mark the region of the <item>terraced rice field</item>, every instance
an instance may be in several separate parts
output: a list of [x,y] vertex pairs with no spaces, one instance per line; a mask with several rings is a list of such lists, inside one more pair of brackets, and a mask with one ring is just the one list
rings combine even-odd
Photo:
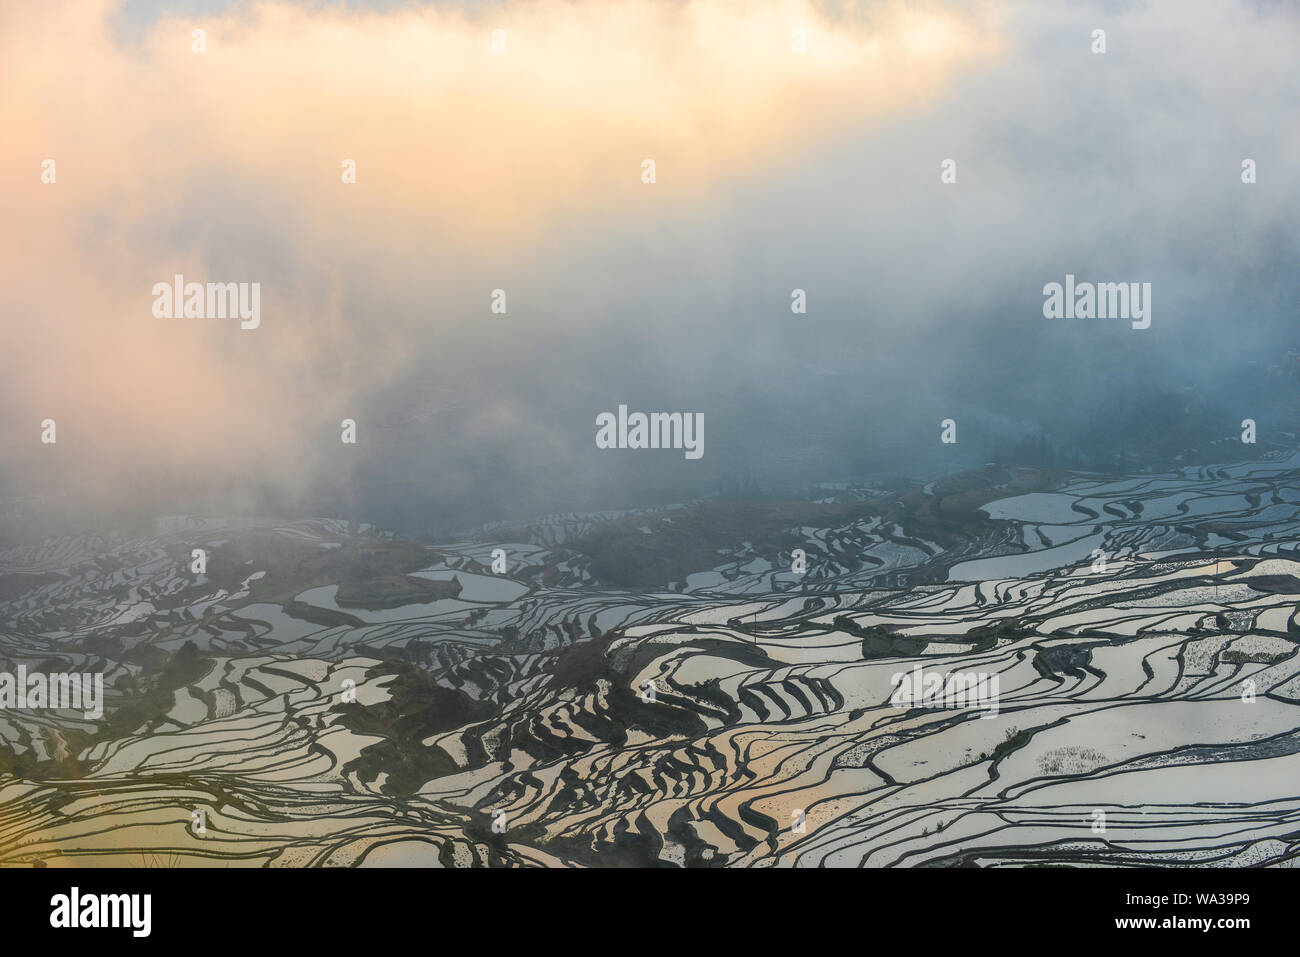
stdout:
[[[219,866],[749,866],[1286,865],[1300,853],[1300,623],[1300,455],[1273,461],[1127,477],[1025,475],[999,469],[898,494],[822,487],[816,505],[766,512],[751,534],[704,533],[690,523],[714,514],[695,506],[641,513],[563,516],[426,547],[338,521],[270,522],[173,519],[147,537],[85,536],[0,552],[0,651],[6,670],[103,671],[109,698],[103,719],[32,709],[0,711],[0,864],[22,866],[185,864]],[[995,708],[893,701],[899,675],[919,667],[926,673],[997,676]],[[660,547],[677,558],[656,583],[620,586],[607,571]],[[190,573],[192,549],[209,552],[208,573]],[[794,547],[805,551],[806,572],[791,571]],[[493,571],[493,549],[505,550],[507,570]]]

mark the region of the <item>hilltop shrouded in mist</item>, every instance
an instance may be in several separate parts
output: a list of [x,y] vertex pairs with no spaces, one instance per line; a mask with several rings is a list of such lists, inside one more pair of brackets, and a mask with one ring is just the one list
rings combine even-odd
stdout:
[[[1300,136],[1289,122],[1300,81],[1292,66],[1300,18],[1286,5],[871,4],[845,11],[808,3],[532,4],[306,8],[279,2],[166,7],[105,2],[6,6],[0,13],[6,214],[0,310],[8,335],[0,360],[0,496],[72,522],[182,511],[354,516],[418,535],[554,511],[689,500],[742,478],[780,487],[835,477],[939,474],[1045,443],[1096,470],[1146,452],[1166,459],[1258,420],[1262,437],[1293,430],[1297,233]],[[703,414],[708,451],[700,458],[596,448],[596,417],[619,406]],[[1151,283],[1150,328],[1107,319],[1045,319],[1043,287],[1068,275],[1094,283]],[[243,329],[238,318],[155,317],[151,289],[178,274],[199,282],[260,284],[260,325]],[[957,422],[956,444],[940,444],[940,421]],[[341,420],[356,422],[356,445],[340,442]],[[41,443],[44,420],[57,422],[57,445]],[[1104,56],[1091,51],[1096,28],[1110,37]],[[804,290],[807,312],[791,312],[793,290]],[[50,68],[74,50],[77,68]]]

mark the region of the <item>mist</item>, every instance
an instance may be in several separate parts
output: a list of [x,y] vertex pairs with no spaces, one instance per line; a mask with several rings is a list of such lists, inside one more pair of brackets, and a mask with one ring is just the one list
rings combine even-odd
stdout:
[[[777,490],[817,481],[930,476],[987,462],[997,449],[1042,435],[1081,467],[1103,468],[1118,453],[1155,458],[1235,433],[1249,416],[1272,441],[1294,432],[1299,201],[1300,130],[1275,118],[1295,114],[1300,16],[1292,6],[1244,3],[747,5],[502,3],[485,10],[447,6],[236,4],[199,12],[168,7],[136,19],[123,4],[103,2],[0,11],[0,114],[9,147],[0,158],[9,227],[0,236],[0,310],[8,346],[0,357],[0,524],[11,538],[61,524],[124,523],[179,511],[346,516],[432,539],[487,521],[690,500],[743,476]],[[260,282],[262,322],[256,330],[222,318],[154,318],[150,288],[179,274],[196,281]],[[596,416],[618,409],[703,414],[705,451],[597,449]],[[1044,284],[1078,281],[1151,283],[1151,327],[1113,319],[1044,319]],[[343,419],[355,422],[356,444],[339,441]],[[806,53],[791,52],[793,29],[806,30]],[[57,422],[57,443],[41,442],[45,419]],[[939,441],[945,419],[956,422],[956,443]],[[791,312],[793,290],[804,290],[807,313]],[[1106,30],[1106,53],[1091,52],[1095,29]],[[45,158],[58,164],[54,183],[41,180]]]

